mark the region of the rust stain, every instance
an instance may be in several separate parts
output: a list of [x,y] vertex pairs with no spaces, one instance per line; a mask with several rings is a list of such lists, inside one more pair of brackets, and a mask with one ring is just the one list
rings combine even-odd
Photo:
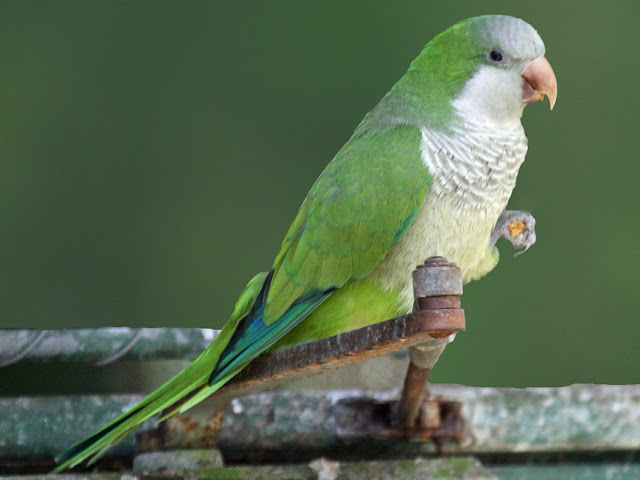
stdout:
[[192,433],[197,430],[199,426],[199,422],[197,420],[193,420],[190,416],[183,416],[178,418],[181,422],[186,433]]

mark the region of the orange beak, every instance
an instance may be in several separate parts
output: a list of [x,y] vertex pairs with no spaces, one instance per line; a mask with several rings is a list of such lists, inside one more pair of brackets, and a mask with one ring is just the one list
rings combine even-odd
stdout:
[[531,103],[543,100],[546,95],[549,99],[550,105],[550,109],[553,109],[557,96],[557,84],[555,75],[553,70],[547,59],[543,55],[530,63],[526,66],[521,75],[524,79],[522,99],[524,103]]

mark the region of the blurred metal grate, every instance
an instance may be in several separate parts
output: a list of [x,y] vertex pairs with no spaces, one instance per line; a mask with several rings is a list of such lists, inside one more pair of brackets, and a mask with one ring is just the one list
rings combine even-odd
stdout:
[[193,360],[208,346],[219,332],[212,329],[107,327],[108,328],[88,329],[36,330],[26,329],[0,329],[0,367],[4,367],[22,362],[28,363],[49,362],[79,362],[102,366],[121,359],[134,360],[177,359]]

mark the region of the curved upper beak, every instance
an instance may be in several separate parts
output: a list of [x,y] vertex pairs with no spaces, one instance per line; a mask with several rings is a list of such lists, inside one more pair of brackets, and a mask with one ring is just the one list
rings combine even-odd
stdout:
[[548,61],[543,55],[528,64],[523,71],[521,75],[525,81],[523,87],[523,92],[522,99],[524,103],[531,103],[536,101],[543,100],[545,95],[549,98],[550,105],[550,109],[553,109],[557,96],[557,84],[554,72]]

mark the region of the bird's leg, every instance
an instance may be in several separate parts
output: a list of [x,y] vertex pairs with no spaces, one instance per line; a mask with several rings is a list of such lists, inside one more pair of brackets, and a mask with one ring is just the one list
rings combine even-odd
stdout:
[[509,241],[515,249],[521,249],[514,254],[516,256],[528,250],[536,241],[535,225],[536,221],[532,214],[523,211],[513,210],[505,210],[500,216],[494,228],[490,237],[490,248],[493,248],[499,238],[503,238]]

